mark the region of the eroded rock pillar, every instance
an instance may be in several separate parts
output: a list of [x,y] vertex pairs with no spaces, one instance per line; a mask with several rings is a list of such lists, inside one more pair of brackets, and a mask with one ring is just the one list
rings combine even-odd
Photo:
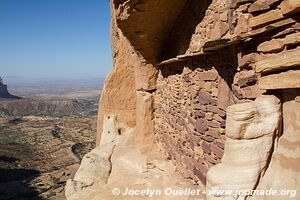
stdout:
[[253,190],[268,166],[268,161],[272,154],[275,143],[275,139],[280,132],[281,114],[281,108],[279,99],[274,96],[262,96],[252,102],[234,105],[227,108],[226,135],[225,149],[223,158],[221,163],[212,167],[207,174],[207,194],[214,190],[222,191],[223,190],[228,190],[232,191],[232,195],[223,196],[211,195],[207,195],[208,200],[218,199],[239,200],[246,199],[246,196],[240,195],[235,196],[235,192],[239,190]]
[[261,196],[254,196],[249,199],[254,200],[285,200],[300,199],[300,105],[299,90],[288,90],[283,93],[283,133],[278,142],[278,146],[275,148],[275,152],[270,165],[264,176],[258,186],[256,190],[269,190],[270,188],[279,192],[283,192],[282,195],[275,195],[269,196],[265,195]]

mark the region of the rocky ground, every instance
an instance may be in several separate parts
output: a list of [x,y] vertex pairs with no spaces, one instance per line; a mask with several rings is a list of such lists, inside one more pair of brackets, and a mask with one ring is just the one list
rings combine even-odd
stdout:
[[96,116],[71,116],[58,118],[50,117],[38,117],[34,116],[14,117],[10,116],[5,118],[0,118],[0,199],[64,199],[64,189],[65,181],[73,176],[76,171],[83,156],[85,154],[95,147]]

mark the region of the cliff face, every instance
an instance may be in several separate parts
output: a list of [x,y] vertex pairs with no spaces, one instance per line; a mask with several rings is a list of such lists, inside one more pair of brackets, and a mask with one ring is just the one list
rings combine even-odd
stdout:
[[[162,0],[147,1],[143,0],[131,0],[127,1],[111,0],[112,26],[111,30],[114,67],[106,81],[101,99],[98,121],[98,145],[101,141],[101,135],[106,133],[102,127],[105,117],[114,114],[119,134],[126,134],[126,127],[135,128],[134,143],[136,150],[147,156],[154,149],[160,149],[172,160],[176,170],[199,185],[206,185],[208,190],[214,189],[247,190],[272,188],[278,190],[285,189],[300,190],[299,159],[299,146],[300,126],[299,122],[300,70],[299,48],[300,8],[299,0],[259,0],[255,1],[225,0],[170,1]],[[247,198],[260,199],[272,199],[273,196],[255,196]],[[224,199],[224,196],[207,195],[207,199]],[[227,199],[246,199],[248,195],[241,195],[236,197],[232,196]],[[288,199],[293,197],[284,196],[280,199]]]
[[21,100],[14,101],[8,100],[4,100],[0,101],[0,112],[6,114],[4,115],[25,116],[33,115],[38,116],[58,116],[75,115],[79,115],[83,113],[85,114],[84,111],[84,105],[76,100],[43,100],[23,99],[19,99]]
[[19,99],[21,98],[10,94],[7,89],[7,85],[4,84],[0,76],[0,98],[6,98],[15,99]]

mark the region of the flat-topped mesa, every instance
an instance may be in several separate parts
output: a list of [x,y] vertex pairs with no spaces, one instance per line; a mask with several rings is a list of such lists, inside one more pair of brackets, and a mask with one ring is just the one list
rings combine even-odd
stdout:
[[12,99],[21,99],[21,97],[16,96],[12,95],[8,92],[7,85],[3,83],[5,82],[3,80],[0,76],[0,100],[1,98]]

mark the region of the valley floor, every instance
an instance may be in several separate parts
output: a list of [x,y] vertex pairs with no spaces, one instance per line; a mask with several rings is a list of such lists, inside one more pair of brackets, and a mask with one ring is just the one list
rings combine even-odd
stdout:
[[79,162],[85,154],[95,147],[96,120],[96,116],[72,116],[58,118],[50,117],[45,117],[28,116],[24,117],[12,117],[0,118],[0,199],[57,199],[61,200],[64,199],[64,187],[67,179],[72,178],[79,166]]

